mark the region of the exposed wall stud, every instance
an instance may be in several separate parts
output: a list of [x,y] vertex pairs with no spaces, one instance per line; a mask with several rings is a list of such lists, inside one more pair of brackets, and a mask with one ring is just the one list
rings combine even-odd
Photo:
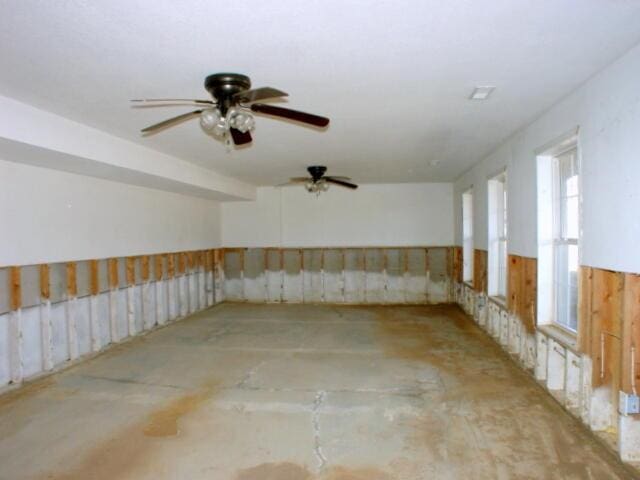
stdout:
[[69,358],[73,360],[77,359],[79,355],[79,350],[77,330],[76,309],[77,311],[77,291],[76,268],[76,262],[69,262],[66,264],[67,282],[67,301],[66,305],[67,311],[67,334]]
[[91,350],[94,352],[100,351],[101,347],[100,331],[98,313],[97,296],[100,292],[99,281],[98,260],[89,260],[89,284],[90,296],[89,300],[90,304],[90,328]]
[[42,367],[44,371],[52,370],[53,366],[53,349],[52,336],[51,313],[50,286],[50,273],[48,264],[41,264],[39,268],[40,278],[40,298],[41,296],[40,313],[41,347],[42,353]]
[[121,339],[118,331],[118,299],[119,291],[118,258],[109,258],[108,263],[109,299],[109,325],[111,341],[116,343]]
[[136,334],[136,325],[135,318],[136,314],[135,303],[135,267],[136,257],[126,257],[126,274],[127,288],[126,292],[127,300],[127,323],[128,335],[132,336]]
[[23,377],[22,336],[21,311],[22,302],[21,285],[21,269],[18,265],[10,268],[9,276],[10,306],[11,310],[9,313],[9,345],[10,379],[12,383],[20,383]]

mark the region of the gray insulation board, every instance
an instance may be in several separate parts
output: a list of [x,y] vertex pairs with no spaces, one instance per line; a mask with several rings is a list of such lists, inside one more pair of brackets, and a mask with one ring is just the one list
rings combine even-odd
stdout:
[[10,300],[9,295],[10,290],[9,281],[9,268],[0,268],[0,313],[4,313],[10,310]]
[[67,286],[66,263],[56,263],[50,265],[49,271],[50,281],[50,298],[52,303],[56,303],[65,300],[67,297]]
[[428,248],[428,262],[430,278],[433,281],[439,282],[447,279],[447,248]]
[[21,302],[23,308],[24,308],[41,304],[40,289],[40,270],[39,265],[30,265],[21,267],[21,293],[22,297]]

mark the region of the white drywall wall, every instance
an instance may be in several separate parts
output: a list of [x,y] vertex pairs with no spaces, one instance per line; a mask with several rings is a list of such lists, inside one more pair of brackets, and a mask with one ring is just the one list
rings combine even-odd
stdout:
[[51,262],[212,248],[220,245],[220,209],[217,201],[167,192],[0,160],[0,176],[3,186],[0,192],[0,218],[2,222],[2,233],[0,237],[0,265],[20,265]]
[[456,181],[454,194],[456,243],[462,244],[461,223],[461,195],[470,185],[474,186],[474,240],[476,248],[487,249],[487,179],[502,168],[507,167],[508,183],[508,249],[510,253],[531,257],[537,255],[536,212],[536,151],[579,126],[579,150],[581,158],[582,188],[582,225],[581,264],[590,266],[621,271],[640,272],[640,256],[637,249],[640,244],[640,67],[640,45],[595,76],[532,123],[515,134],[497,149]]
[[453,243],[453,186],[449,183],[418,183],[414,184],[367,184],[354,191],[334,186],[319,196],[309,193],[301,186],[258,188],[257,201],[245,202],[222,202],[222,246],[235,247],[242,246],[253,247],[268,246],[305,247],[328,246],[447,246]]

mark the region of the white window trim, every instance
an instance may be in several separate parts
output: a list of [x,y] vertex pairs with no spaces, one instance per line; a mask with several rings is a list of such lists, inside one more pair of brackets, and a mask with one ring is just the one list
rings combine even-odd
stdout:
[[552,159],[572,149],[576,149],[576,157],[578,164],[579,213],[578,226],[579,235],[578,239],[565,239],[572,244],[578,244],[578,264],[582,266],[582,250],[581,246],[583,218],[583,174],[579,130],[577,126],[565,134],[535,150],[537,161],[537,182],[538,186],[537,199],[538,234],[538,267],[537,282],[538,286],[537,309],[537,324],[544,327],[557,328],[575,340],[578,333],[567,328],[557,321],[555,309],[556,301],[556,294],[552,279],[555,275],[555,248],[557,244],[553,229],[549,229],[554,214],[552,204],[555,192],[549,190],[555,188],[552,172]]
[[[559,292],[557,273],[557,255],[558,247],[572,245],[578,247],[578,259],[581,254],[580,241],[581,235],[582,199],[582,180],[580,160],[577,141],[576,140],[557,148],[552,154],[552,211],[553,215],[552,240],[553,251],[552,262],[552,304],[553,312],[551,324],[573,336],[577,336],[578,324],[575,331],[559,321],[558,312],[559,307],[558,290]],[[578,175],[578,203],[579,227],[578,238],[566,237],[562,227],[563,221],[560,203],[563,199],[558,191],[558,182],[559,176],[557,158],[575,150]]]
[[[505,225],[508,230],[508,204],[504,198],[507,193],[508,178],[506,169],[502,169],[500,172],[488,178],[487,182],[488,208],[488,276],[488,295],[504,302],[506,298],[508,290],[508,236],[505,230]],[[497,188],[497,184],[501,184],[500,188],[502,197],[498,203],[497,198],[493,198],[496,194],[494,189]],[[500,258],[500,246],[504,244],[504,258]],[[501,274],[503,276],[502,283],[500,278]],[[501,211],[493,211],[497,209]],[[491,217],[495,215],[495,219]],[[504,262],[503,266],[500,262]]]
[[[474,192],[473,186],[470,187],[461,194],[462,204],[462,232],[463,254],[463,282],[469,284],[473,284],[474,270],[474,230],[473,199]],[[468,213],[470,216],[469,220],[470,228],[470,232],[465,232],[465,222],[467,219],[465,216],[465,204],[467,195],[471,198],[469,205],[470,210]]]

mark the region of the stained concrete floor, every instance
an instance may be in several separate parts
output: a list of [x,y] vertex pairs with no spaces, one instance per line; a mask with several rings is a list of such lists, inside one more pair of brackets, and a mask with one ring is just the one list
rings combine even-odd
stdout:
[[224,304],[114,348],[100,356],[0,397],[0,479],[191,479],[252,480],[575,479],[602,479],[633,478],[630,473],[497,348],[457,307],[354,307]]

